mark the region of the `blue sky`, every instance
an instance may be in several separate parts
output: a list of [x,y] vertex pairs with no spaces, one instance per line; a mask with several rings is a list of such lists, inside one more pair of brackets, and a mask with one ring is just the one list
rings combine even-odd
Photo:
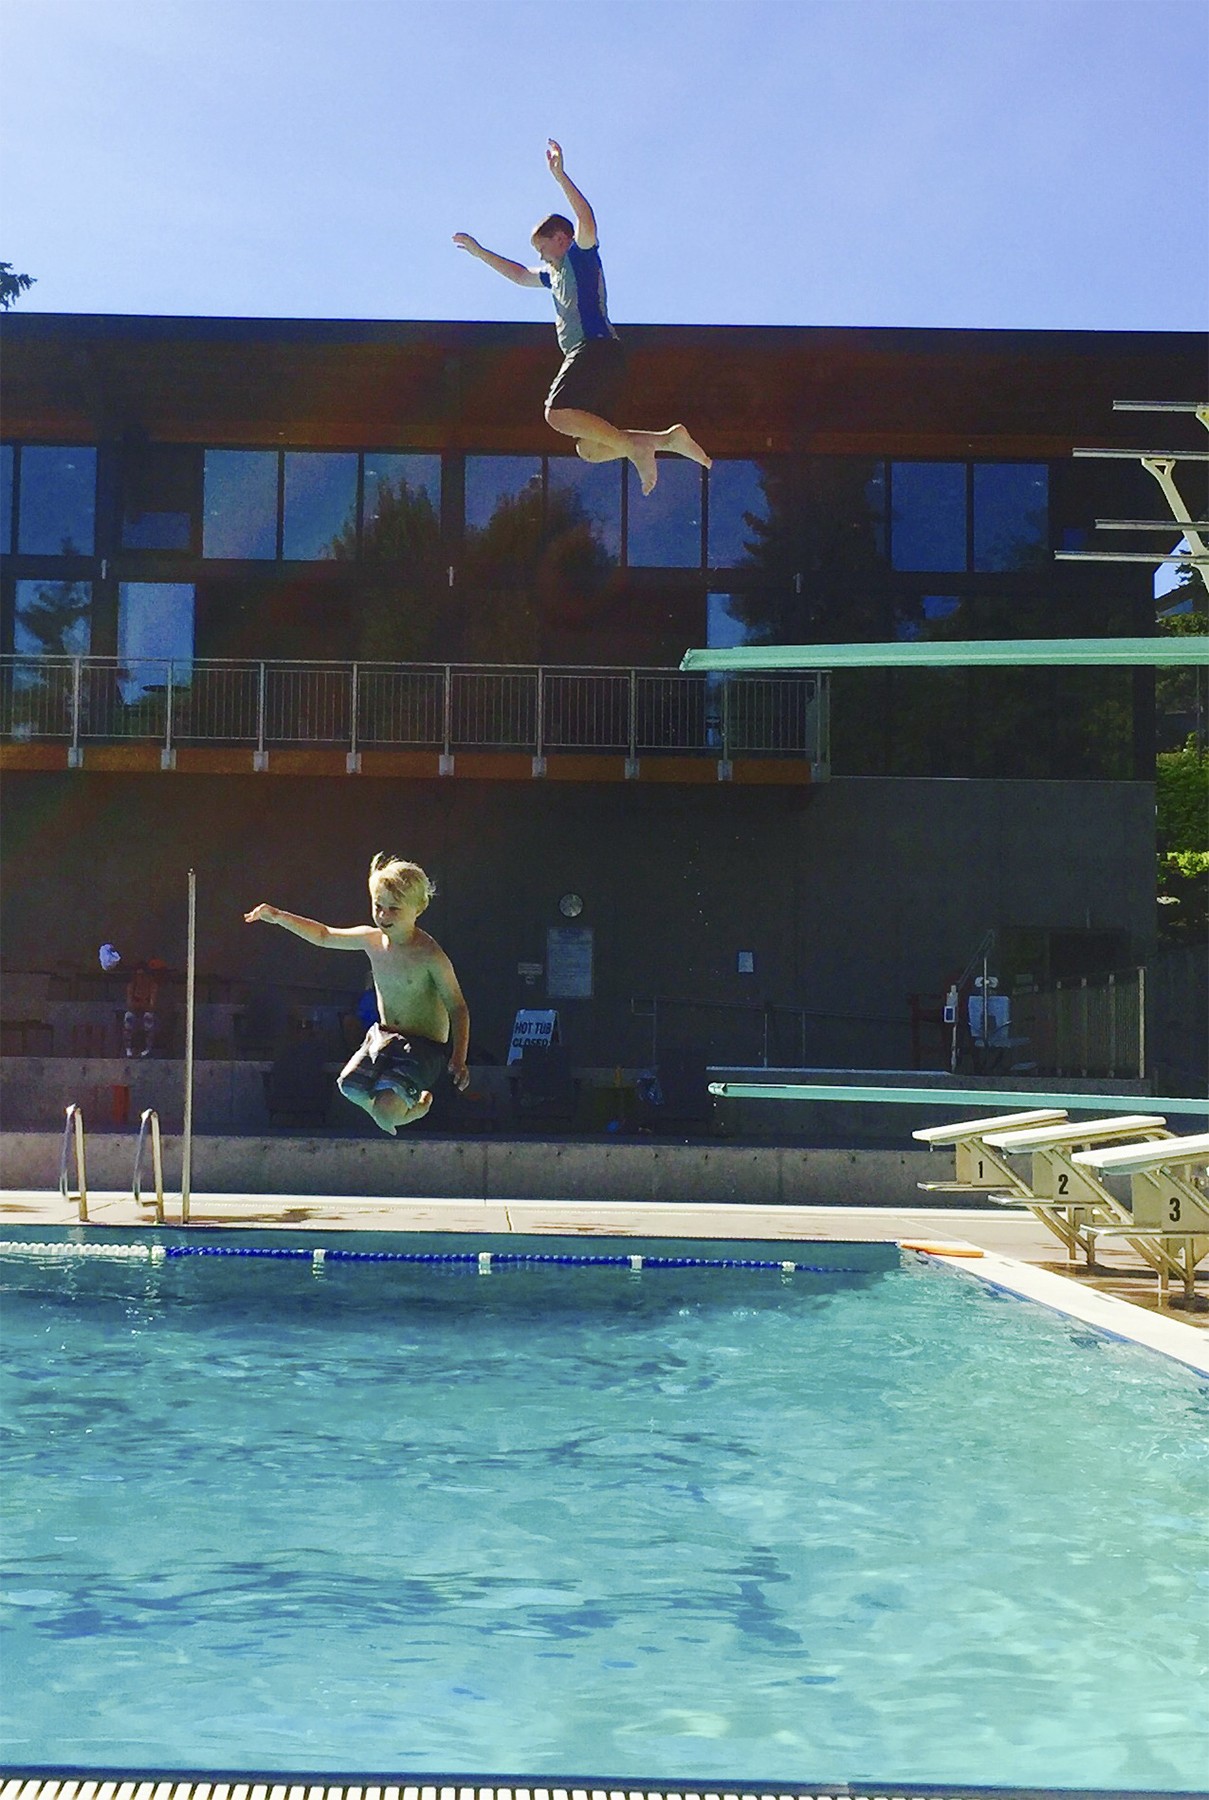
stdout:
[[1201,0],[424,0],[4,0],[0,8],[0,256],[38,278],[25,310],[360,318],[547,319],[543,296],[512,287],[450,246],[459,228],[504,254],[525,257],[530,226],[559,200],[543,159],[551,133],[596,210],[617,321],[1151,329],[1200,328],[1209,316],[1209,10]]

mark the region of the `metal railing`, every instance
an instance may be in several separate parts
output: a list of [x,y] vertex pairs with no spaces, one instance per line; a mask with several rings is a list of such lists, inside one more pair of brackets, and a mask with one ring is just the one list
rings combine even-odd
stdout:
[[240,745],[258,753],[299,746],[340,749],[351,755],[374,749],[428,749],[449,756],[463,750],[506,749],[526,751],[536,757],[572,751],[612,752],[635,760],[647,753],[676,752],[714,756],[725,763],[737,755],[801,758],[822,771],[827,759],[827,678],[825,674],[703,675],[662,668],[424,663],[408,664],[45,656],[0,656],[0,736],[13,742],[59,740],[78,753],[86,743],[155,742],[166,755],[183,745]]
[[852,1058],[868,1058],[870,1045],[885,1041],[889,1029],[902,1025],[899,1019],[880,1014],[828,1011],[786,1003],[725,1001],[658,995],[646,999],[630,998],[631,1016],[650,1023],[650,1061],[658,1064],[661,1046],[691,1044],[715,1067],[810,1067],[812,1057],[830,1054],[836,1067],[857,1067]]
[[[88,1223],[88,1201],[85,1165],[85,1138],[83,1113],[79,1105],[73,1102],[65,1108],[65,1123],[60,1162],[59,1191],[63,1201],[77,1204],[79,1221]],[[73,1159],[76,1179],[74,1193],[71,1188],[70,1177]]]
[[149,1107],[142,1112],[136,1149],[132,1181],[132,1200],[137,1207],[141,1203],[142,1193],[141,1186],[145,1143],[150,1139],[152,1154],[152,1174],[155,1186],[155,1221],[162,1224],[165,1220],[162,1141],[158,1113]]

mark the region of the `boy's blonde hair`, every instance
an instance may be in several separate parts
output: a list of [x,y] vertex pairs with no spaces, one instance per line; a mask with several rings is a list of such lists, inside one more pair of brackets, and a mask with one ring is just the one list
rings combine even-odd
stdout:
[[424,911],[436,892],[435,885],[418,864],[381,852],[372,857],[369,872],[369,887],[371,896],[383,889],[401,903],[414,905],[418,914]]

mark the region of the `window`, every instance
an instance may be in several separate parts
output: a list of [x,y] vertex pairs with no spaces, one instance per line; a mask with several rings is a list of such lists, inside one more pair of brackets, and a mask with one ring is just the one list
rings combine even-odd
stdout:
[[277,551],[278,454],[274,451],[206,450],[204,457],[204,502],[203,557],[247,560],[275,558]]
[[288,560],[328,560],[355,546],[358,462],[356,452],[300,452],[285,452],[284,465],[283,557]]
[[543,546],[542,459],[534,457],[476,455],[465,458],[465,506],[466,526],[465,571],[469,588],[476,594],[473,630],[467,641],[473,655],[525,660],[532,655],[531,631],[513,631],[520,622],[513,599],[508,601],[509,629],[502,635],[487,620],[492,606],[483,596],[531,589]]
[[1001,572],[1037,568],[1046,558],[1048,547],[1048,467],[1043,464],[1015,463],[976,463],[973,468],[973,566],[976,572]]
[[484,531],[495,524],[505,515],[523,510],[527,517],[532,515],[534,497],[538,502],[538,518],[540,514],[542,467],[541,458],[501,455],[472,455],[465,458],[465,520],[467,531]]
[[924,595],[912,604],[908,601],[896,619],[895,632],[896,638],[901,641],[953,638],[963,635],[957,628],[963,605],[960,596],[944,595]]
[[161,689],[167,685],[169,662],[174,687],[191,681],[194,646],[195,589],[191,583],[120,583],[119,588],[117,652],[120,666],[119,685],[124,702],[131,704],[152,689]]
[[621,466],[619,462],[589,464],[577,458],[551,458],[548,465],[548,512],[550,529],[560,533],[586,526],[594,543],[613,564],[620,560],[621,548]]
[[20,461],[20,509],[17,549],[23,554],[87,556],[93,554],[95,526],[96,450],[90,447],[59,447],[24,445]]
[[747,561],[753,544],[760,541],[751,521],[766,522],[771,514],[761,466],[756,463],[744,461],[716,461],[708,476],[708,566],[717,569],[733,568]]
[[967,565],[966,465],[962,463],[921,462],[894,462],[891,471],[891,554],[894,569],[906,571],[964,571]]
[[18,580],[15,585],[14,652],[20,656],[83,656],[89,653],[91,641],[92,583],[85,581],[35,580]]
[[440,543],[441,513],[441,461],[436,454],[367,452],[363,458],[364,479],[361,551],[365,560],[396,562],[420,567],[432,561]]
[[8,554],[12,546],[13,504],[13,485],[15,469],[15,454],[14,445],[6,444],[0,447],[0,554]]
[[627,464],[628,496],[627,559],[630,566],[700,568],[702,560],[701,526],[702,518],[702,469],[695,463],[685,459],[661,460],[657,485],[651,495],[643,496],[634,470]]
[[192,446],[150,445],[127,448],[123,462],[123,504],[121,542],[123,549],[135,550],[188,552],[194,548],[196,519],[201,486],[201,452]]

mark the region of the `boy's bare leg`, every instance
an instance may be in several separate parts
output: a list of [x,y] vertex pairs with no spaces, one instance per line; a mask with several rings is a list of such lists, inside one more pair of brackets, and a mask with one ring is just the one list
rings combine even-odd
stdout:
[[411,1104],[399,1093],[387,1090],[376,1092],[369,1110],[376,1123],[389,1134],[393,1135],[398,1128],[411,1123],[425,1116],[433,1102],[433,1094],[425,1089],[418,1097],[415,1103]]
[[432,1092],[424,1090],[413,1106],[398,1091],[382,1089],[365,1096],[349,1093],[345,1097],[366,1111],[378,1126],[389,1135],[395,1135],[398,1128],[416,1121],[427,1113],[433,1102]]
[[596,415],[578,409],[558,407],[546,410],[546,419],[553,429],[576,440],[591,453],[585,455],[585,448],[577,450],[584,460],[596,462],[625,459],[633,463],[639,476],[643,494],[649,494],[656,484],[657,474],[654,448],[644,441],[650,435],[622,431]]

